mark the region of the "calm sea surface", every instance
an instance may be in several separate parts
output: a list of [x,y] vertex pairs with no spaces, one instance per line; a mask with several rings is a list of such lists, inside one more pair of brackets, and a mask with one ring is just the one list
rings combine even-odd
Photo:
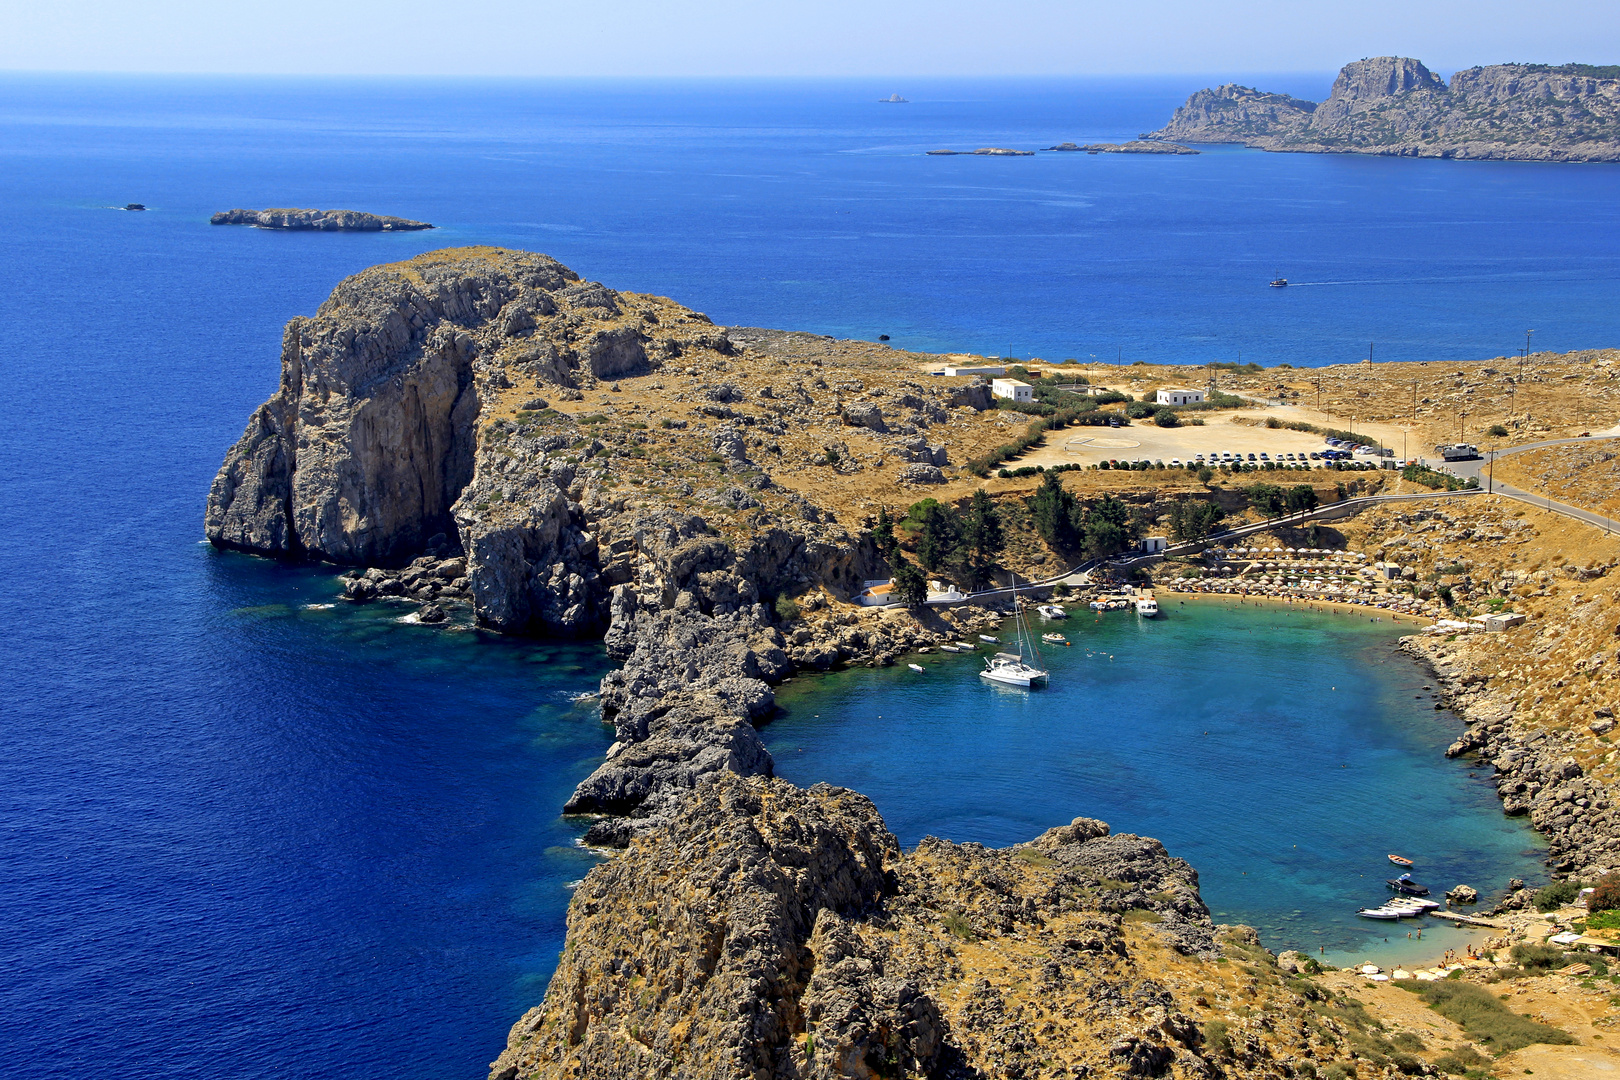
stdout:
[[[198,543],[206,484],[253,407],[275,388],[280,327],[364,266],[451,244],[492,243],[542,250],[609,285],[672,295],[723,321],[892,338],[900,346],[1058,357],[1323,363],[1359,357],[1467,359],[1510,352],[1534,326],[1538,346],[1569,348],[1620,342],[1620,169],[1267,155],[1224,147],[1188,159],[1072,155],[928,158],[925,149],[1124,139],[1155,126],[1204,78],[1112,83],[427,83],[0,78],[0,605],[11,632],[0,643],[0,1010],[0,1057],[38,1077],[204,1077],[221,1066],[251,1077],[478,1077],[518,1011],[538,999],[561,944],[567,885],[588,866],[556,808],[609,742],[582,694],[607,667],[596,646],[502,641],[399,624],[396,609],[333,607],[330,574],[215,553]],[[1062,657],[1060,687],[1032,698],[989,698],[971,723],[929,698],[955,678],[960,702],[984,697],[966,665],[796,682],[770,735],[791,778],[844,780],[875,796],[898,833],[1006,843],[1083,812],[1164,839],[1201,868],[1213,908],[1292,942],[1366,948],[1342,915],[1387,846],[1417,851],[1438,877],[1488,886],[1534,867],[1533,842],[1460,767],[1437,758],[1451,723],[1406,694],[1415,674],[1387,653],[1386,627],[1179,610],[1151,628],[1120,620],[1086,630],[1116,658]],[[350,207],[435,221],[426,235],[283,235],[206,224],[213,210],[274,205]],[[1320,98],[1327,76],[1265,83]],[[1206,809],[1225,801],[1254,809],[1239,820]],[[1265,289],[1277,271],[1310,287]]]

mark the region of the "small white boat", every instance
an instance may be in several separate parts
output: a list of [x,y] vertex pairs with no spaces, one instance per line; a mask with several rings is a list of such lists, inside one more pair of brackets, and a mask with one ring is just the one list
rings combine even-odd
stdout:
[[941,651],[952,654],[956,654],[960,652],[960,650],[957,646],[949,644],[944,644],[939,647]]
[[974,643],[966,641],[957,641],[956,644],[959,649],[970,651],[977,647]]
[[999,644],[999,639],[993,636],[980,634],[978,639],[982,642],[990,644]]
[[1155,618],[1159,613],[1159,607],[1154,595],[1150,593],[1136,598],[1135,605],[1137,615],[1148,618]]
[[924,673],[925,669],[920,665],[913,663],[908,663],[908,668],[917,673]]
[[1109,609],[1109,602],[1102,600],[1095,600],[1090,602],[1088,606],[1095,611],[1104,611]]
[[1070,644],[1062,634],[1054,632],[1049,632],[1042,635],[1042,640],[1051,643],[1067,646]]
[[1360,917],[1385,921],[1395,921],[1402,917],[1401,911],[1384,906],[1379,908],[1361,909],[1357,913]]
[[[1014,618],[1017,652],[997,652],[987,660],[985,668],[979,673],[981,678],[1006,685],[1028,688],[1044,685],[1048,678],[1048,672],[1038,665],[1040,660],[1039,653],[1031,637],[1022,607],[1016,604],[1016,584],[1014,584],[1015,604]],[[996,639],[986,635],[980,635],[982,640],[993,643]]]
[[986,661],[986,668],[979,673],[981,677],[991,681],[1027,688],[1044,684],[1048,677],[1048,672],[1030,665],[1017,654],[998,653]]
[[1059,620],[1066,619],[1068,615],[1065,609],[1057,605],[1048,604],[1038,606],[1037,611],[1044,618],[1051,620]]

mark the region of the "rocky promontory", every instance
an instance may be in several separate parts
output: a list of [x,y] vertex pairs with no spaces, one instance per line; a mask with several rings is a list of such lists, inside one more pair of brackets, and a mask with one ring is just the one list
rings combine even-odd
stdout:
[[214,225],[246,225],[263,229],[287,231],[347,231],[364,232],[387,231],[421,231],[435,228],[433,224],[396,217],[349,210],[329,210],[281,208],[261,210],[236,209],[215,213],[209,221]]
[[1319,103],[1231,84],[1195,92],[1163,128],[1144,138],[1197,143],[1237,143],[1272,151],[1354,153],[1441,158],[1597,162],[1620,161],[1620,68],[1579,65],[1498,64],[1458,71],[1447,84],[1415,59],[1379,56],[1350,63],[1341,70],[1326,101]]

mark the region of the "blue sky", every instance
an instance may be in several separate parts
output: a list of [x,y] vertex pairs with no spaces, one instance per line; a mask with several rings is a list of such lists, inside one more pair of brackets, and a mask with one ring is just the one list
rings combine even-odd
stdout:
[[1539,4],[1493,0],[1366,0],[1355,5],[1293,0],[1260,3],[1197,3],[1186,0],[978,0],[766,0],[668,0],[528,0],[235,0],[0,0],[0,70],[280,74],[569,76],[997,76],[1330,71],[1361,56],[1391,54],[1419,57],[1438,71],[1507,60],[1620,62],[1620,20],[1613,0],[1568,0]]

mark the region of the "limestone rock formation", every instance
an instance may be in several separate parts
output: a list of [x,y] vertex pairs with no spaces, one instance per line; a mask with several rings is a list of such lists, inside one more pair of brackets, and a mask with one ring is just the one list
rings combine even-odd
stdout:
[[1165,127],[1147,137],[1184,142],[1236,142],[1275,151],[1338,152],[1449,158],[1569,161],[1620,161],[1620,69],[1581,65],[1500,64],[1460,71],[1446,84],[1415,59],[1379,56],[1344,66],[1323,104],[1230,84],[1194,93]]
[[418,231],[436,228],[431,224],[398,217],[348,210],[285,209],[256,210],[237,209],[216,213],[209,219],[213,225],[240,224],[269,230],[292,231]]
[[[1191,1013],[1207,1005],[1170,988],[1182,965],[1189,970],[1221,949],[1191,869],[1149,839],[1109,835],[1106,825],[1083,818],[1017,848],[998,850],[930,838],[905,855],[867,798],[841,788],[719,774],[678,798],[675,813],[586,876],[570,907],[568,944],[543,1003],[516,1022],[491,1080],[585,1076],[596,1078],[928,1077],[1300,1075],[1296,1058],[1278,1052],[1280,1041],[1310,1037],[1303,1027],[1267,1024],[1269,1044],[1248,1040],[1237,1015],[1227,1047],[1209,1046]],[[1287,981],[1261,949],[1239,942],[1250,973],[1280,987]],[[1332,1041],[1293,1046],[1320,1061],[1335,1057]]]

